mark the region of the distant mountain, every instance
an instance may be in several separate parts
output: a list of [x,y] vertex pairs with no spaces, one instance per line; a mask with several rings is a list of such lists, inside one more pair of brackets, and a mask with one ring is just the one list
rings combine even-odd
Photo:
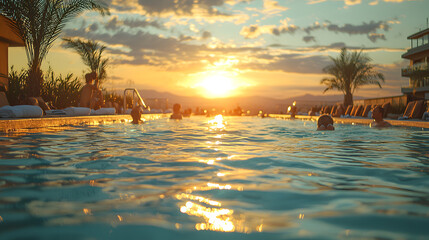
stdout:
[[[139,90],[140,95],[149,102],[153,99],[167,99],[169,108],[171,108],[173,104],[180,103],[183,109],[190,108],[194,110],[198,107],[205,109],[213,109],[222,110],[224,109],[228,111],[233,109],[239,106],[246,111],[249,110],[254,113],[256,113],[261,110],[265,112],[274,113],[285,112],[288,106],[292,105],[292,103],[296,100],[299,111],[307,111],[311,106],[320,105],[331,105],[343,101],[344,95],[315,95],[309,94],[283,99],[277,99],[266,97],[257,96],[208,99],[201,97],[193,97],[181,96],[166,92],[159,92],[155,90]],[[355,95],[354,99],[361,99],[363,98]]]

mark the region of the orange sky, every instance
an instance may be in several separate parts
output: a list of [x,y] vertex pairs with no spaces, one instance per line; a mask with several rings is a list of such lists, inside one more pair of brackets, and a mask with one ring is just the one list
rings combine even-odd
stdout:
[[[342,47],[352,49],[362,49],[370,55],[380,71],[385,74],[386,82],[381,90],[374,86],[369,86],[359,90],[356,95],[374,97],[400,95],[400,87],[408,84],[408,79],[400,77],[400,68],[409,64],[400,57],[410,45],[406,37],[425,26],[425,1],[391,1],[387,0],[363,1],[358,0],[332,1],[324,0],[290,1],[256,0],[252,1],[238,0],[226,0],[212,1],[204,0],[176,3],[172,0],[161,1],[135,0],[126,1],[109,0],[112,15],[104,17],[94,13],[86,13],[69,23],[64,31],[63,36],[95,40],[105,44],[108,49],[107,55],[111,60],[107,81],[104,87],[108,89],[119,89],[127,87],[135,87],[139,89],[150,89],[185,96],[224,97],[233,96],[264,96],[278,99],[306,94],[322,95],[324,87],[319,83],[323,77],[322,68],[330,63],[329,56],[336,56]],[[87,69],[78,55],[71,50],[63,48],[59,38],[43,63],[43,70],[51,66],[55,72],[63,74],[72,73],[81,78]],[[19,69],[26,66],[26,57],[23,49],[11,48],[9,52],[9,65]],[[335,90],[328,94],[341,94]]]

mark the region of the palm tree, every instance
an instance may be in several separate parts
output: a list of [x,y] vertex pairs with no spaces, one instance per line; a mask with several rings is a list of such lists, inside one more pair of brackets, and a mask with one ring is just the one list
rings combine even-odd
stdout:
[[65,42],[65,47],[74,49],[81,57],[85,65],[88,66],[91,72],[96,72],[99,80],[98,84],[101,85],[103,80],[107,77],[106,71],[109,61],[107,58],[102,58],[102,55],[107,46],[102,45],[95,41],[90,41],[92,40],[85,41],[78,39],[74,40],[69,38],[62,38]]
[[43,81],[43,74],[41,70],[41,66],[42,62],[67,23],[72,19],[86,10],[92,10],[100,12],[103,15],[110,13],[106,5],[98,0],[0,0],[0,14],[9,18],[8,24],[22,39],[25,43],[25,47],[29,68],[28,81],[27,86],[28,96],[40,96],[41,88]]
[[353,105],[353,94],[356,89],[364,85],[373,84],[377,85],[381,88],[380,80],[384,83],[384,78],[383,74],[376,71],[374,65],[369,62],[373,60],[361,51],[348,52],[346,48],[342,48],[340,55],[336,58],[330,57],[334,64],[328,66],[323,69],[323,72],[333,76],[329,78],[323,78],[320,83],[326,85],[324,92],[334,89],[342,91],[344,94],[344,106]]

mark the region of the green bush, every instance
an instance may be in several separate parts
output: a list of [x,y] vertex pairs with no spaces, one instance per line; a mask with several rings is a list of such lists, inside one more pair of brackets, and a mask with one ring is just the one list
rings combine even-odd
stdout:
[[10,72],[9,71],[8,84],[8,88],[6,92],[6,95],[10,105],[26,104],[26,100],[27,98],[26,91],[27,93],[26,88],[28,76],[28,71],[22,68],[20,72],[19,73],[16,69],[15,71],[12,65]]
[[[73,74],[68,74],[64,77],[60,74],[57,78],[50,67],[46,74],[44,74],[44,80],[42,86],[41,97],[47,102],[52,102],[53,107],[60,109],[72,106],[78,106],[82,84],[77,77],[73,77]],[[27,92],[28,70],[23,69],[19,72],[12,67],[9,73],[8,84],[9,85],[6,93],[8,100],[11,105],[23,104],[27,104]]]
[[71,73],[64,77],[60,74],[57,78],[53,72],[50,68],[45,76],[44,82],[42,86],[41,97],[46,101],[51,101],[54,107],[61,109],[66,108],[72,106],[78,106],[79,101],[80,97],[80,91],[82,87],[82,83],[75,77]]
[[121,107],[123,104],[123,96],[113,91],[112,92],[104,91],[104,98],[105,102],[115,102],[119,104]]

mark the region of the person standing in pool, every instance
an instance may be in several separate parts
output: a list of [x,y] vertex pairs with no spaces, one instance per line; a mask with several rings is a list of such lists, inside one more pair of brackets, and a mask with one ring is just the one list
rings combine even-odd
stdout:
[[141,114],[142,110],[140,106],[136,106],[132,109],[131,114],[131,116],[133,120],[132,123],[135,124],[139,124],[143,122],[141,119]]
[[334,125],[333,127],[334,122],[331,116],[327,115],[323,115],[318,118],[317,126],[317,130],[319,131],[328,130],[335,130]]
[[173,113],[170,117],[170,119],[175,119],[180,120],[182,119],[181,106],[181,105],[177,103],[173,105]]
[[378,127],[376,128],[390,127],[391,125],[391,124],[383,119],[384,109],[380,106],[376,106],[372,111],[372,117],[374,120],[370,125],[370,127]]

